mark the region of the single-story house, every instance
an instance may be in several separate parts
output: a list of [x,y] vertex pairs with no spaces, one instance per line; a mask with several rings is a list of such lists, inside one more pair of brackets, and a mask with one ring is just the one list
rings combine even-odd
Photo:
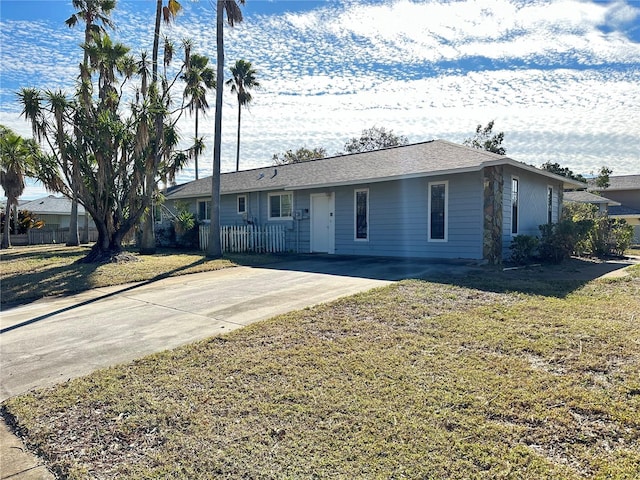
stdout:
[[582,203],[595,205],[598,209],[599,213],[607,215],[611,207],[620,206],[621,204],[614,200],[582,190],[578,191],[568,191],[564,193],[564,202],[573,203]]
[[[50,195],[41,198],[25,202],[20,204],[19,210],[27,210],[34,213],[38,219],[44,221],[45,224],[42,230],[65,230],[69,228],[72,201],[66,197],[58,197]],[[85,210],[83,206],[78,204],[78,229],[84,228],[85,222]],[[95,225],[91,216],[88,216],[89,224],[89,229],[95,229]]]
[[[585,188],[584,184],[517,161],[511,158],[441,140],[426,142],[281,166],[273,166],[221,174],[221,225],[280,224],[286,227],[287,250],[304,253],[322,252],[333,254],[485,260],[494,263],[509,256],[509,247],[514,236],[521,234],[537,235],[541,224],[557,221],[561,214],[563,190],[573,188]],[[168,188],[165,205],[175,212],[179,205],[186,206],[201,222],[209,220],[211,177]]]
[[609,186],[603,189],[595,186],[595,179],[589,181],[587,190],[593,192],[597,191],[604,196],[620,203],[620,205],[610,207],[608,213],[610,217],[615,218],[623,219],[634,228],[634,236],[633,243],[640,244],[640,175],[609,176]]

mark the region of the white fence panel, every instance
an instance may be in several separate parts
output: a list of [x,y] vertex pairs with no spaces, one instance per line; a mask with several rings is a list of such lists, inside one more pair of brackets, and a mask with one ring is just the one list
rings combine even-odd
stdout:
[[[248,252],[261,253],[280,253],[285,251],[285,231],[284,226],[278,225],[254,226],[256,225],[245,225],[241,226],[221,226],[221,246],[223,252],[240,253]],[[199,244],[201,250],[206,250],[208,246],[209,234],[209,224],[201,224],[199,227]]]

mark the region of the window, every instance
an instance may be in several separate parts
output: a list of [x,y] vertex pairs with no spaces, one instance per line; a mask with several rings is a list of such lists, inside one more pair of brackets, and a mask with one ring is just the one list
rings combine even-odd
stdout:
[[549,224],[553,223],[553,187],[549,186],[548,185],[547,204],[547,221]]
[[278,193],[276,194],[269,194],[269,219],[283,220],[284,219],[292,219],[292,207],[293,193]]
[[205,220],[209,220],[212,218],[210,217],[211,211],[211,202],[209,201],[199,201],[198,204],[198,219],[201,221]]
[[364,241],[368,240],[368,219],[369,213],[368,196],[369,192],[368,189],[362,189],[360,190],[355,190],[354,195],[355,206],[354,204],[355,221],[355,239]]
[[518,178],[512,178],[511,206],[511,233],[514,235],[518,234],[518,229],[519,217],[518,213],[519,203],[519,182]]
[[429,197],[428,201],[429,205],[429,241],[447,241],[448,219],[448,197],[447,192],[448,182],[429,183]]
[[247,212],[247,196],[245,195],[238,195],[237,200],[237,213],[239,214],[243,214]]

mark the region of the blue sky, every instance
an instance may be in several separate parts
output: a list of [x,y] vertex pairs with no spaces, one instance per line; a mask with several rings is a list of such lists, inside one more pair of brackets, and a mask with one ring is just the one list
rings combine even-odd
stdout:
[[[616,174],[640,173],[640,1],[552,1],[498,0],[422,1],[414,0],[280,1],[248,0],[243,8],[245,22],[225,32],[227,66],[242,58],[255,65],[262,88],[254,94],[254,102],[242,117],[241,169],[269,165],[273,154],[300,147],[325,147],[330,154],[342,149],[345,141],[372,126],[384,127],[417,142],[438,138],[459,142],[472,135],[477,124],[495,120],[495,129],[505,132],[505,146],[509,157],[538,166],[549,160],[586,175],[607,164]],[[73,12],[70,0],[28,1],[1,0],[0,7],[0,122],[29,137],[31,128],[21,117],[15,93],[20,87],[63,88],[71,92],[81,59],[82,28],[68,29],[63,22]],[[196,51],[215,60],[215,18],[209,0],[182,0],[183,11],[164,33],[177,42],[190,37]],[[117,28],[112,37],[131,47],[134,54],[151,49],[154,0],[119,0],[113,18]],[[230,171],[235,167],[236,99],[226,91],[223,113],[222,171]],[[201,161],[201,177],[211,173],[213,111],[199,125],[209,147]],[[179,124],[186,143],[193,134],[193,120],[185,115]],[[46,193],[40,186],[30,184],[23,198],[35,198]],[[190,167],[177,179],[181,183],[195,178]],[[212,92],[208,103],[215,104]]]

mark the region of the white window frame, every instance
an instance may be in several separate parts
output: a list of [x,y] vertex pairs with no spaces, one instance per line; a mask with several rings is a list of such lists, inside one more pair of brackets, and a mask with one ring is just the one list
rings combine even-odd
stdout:
[[[238,195],[237,198],[236,202],[237,210],[237,214],[241,215],[247,213],[247,204],[248,200],[247,195]],[[240,199],[244,197],[244,210],[240,210]]]
[[[293,220],[293,216],[294,206],[293,202],[294,200],[293,196],[293,192],[286,192],[273,192],[268,194],[268,202],[267,206],[268,210],[268,220],[276,221],[280,221]],[[276,196],[281,197],[286,195],[291,197],[291,214],[288,216],[272,216],[271,207],[271,198]],[[282,214],[282,201],[280,198],[280,214]]]
[[[428,183],[428,207],[427,212],[428,216],[427,223],[428,242],[448,242],[448,217],[449,215],[448,210],[449,182],[447,179],[442,181],[434,181]],[[432,238],[431,211],[432,195],[431,191],[433,185],[444,185],[445,190],[444,207],[444,238]]]
[[[520,203],[520,186],[519,177],[515,176],[511,176],[511,185],[510,210],[510,215],[511,219],[510,224],[510,232],[511,236],[516,236],[521,232],[519,227],[521,214]],[[514,181],[517,185],[516,194],[516,208],[517,212],[515,225],[514,223],[513,207],[514,203],[514,188],[513,190]],[[514,225],[516,230],[514,232]]]
[[[359,242],[369,242],[370,210],[370,197],[369,188],[354,189],[354,241]],[[366,238],[357,238],[357,221],[358,213],[357,206],[358,208],[357,201],[358,193],[365,192],[366,194]]]
[[[197,212],[198,220],[202,222],[210,222],[211,216],[211,209],[210,205],[211,201],[209,200],[198,200],[197,203]],[[205,205],[205,214],[204,218],[200,218],[200,205],[204,203]]]

